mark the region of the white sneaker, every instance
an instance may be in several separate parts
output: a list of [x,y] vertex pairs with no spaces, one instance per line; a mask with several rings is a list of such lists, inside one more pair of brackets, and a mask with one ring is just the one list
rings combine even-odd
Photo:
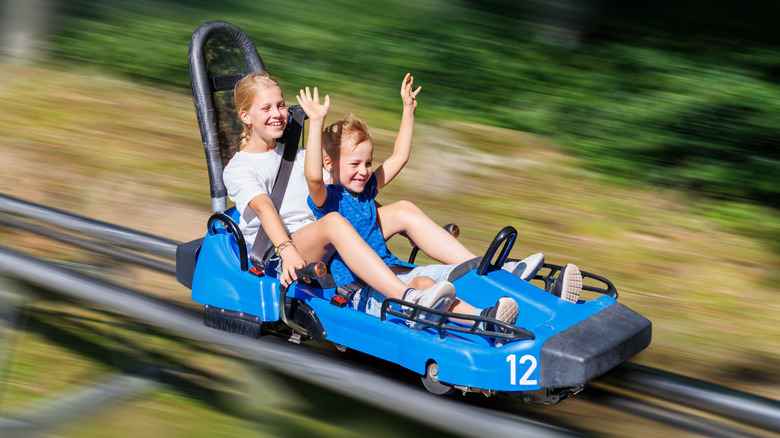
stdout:
[[[446,311],[450,310],[455,300],[455,287],[450,281],[441,281],[430,288],[423,290],[412,289],[407,291],[404,296],[403,301],[430,308],[435,310]],[[432,315],[427,312],[420,312],[419,317],[428,321],[432,321]],[[411,328],[420,329],[424,327],[412,321],[406,321]],[[403,308],[406,314],[411,315],[414,310],[410,308]]]
[[[492,318],[510,325],[514,325],[518,317],[519,312],[517,304],[515,300],[509,297],[501,297],[494,306],[484,309],[480,312],[480,315],[485,317]],[[485,329],[491,331],[506,332],[505,329],[492,323],[485,323]],[[499,338],[494,338],[493,342],[495,346],[500,346],[504,344],[506,340]]]
[[534,278],[534,277],[543,266],[544,262],[544,257],[542,253],[536,253],[520,261],[510,261],[503,264],[502,269],[511,273],[526,281]]
[[583,283],[581,273],[577,266],[573,264],[567,264],[561,271],[558,277],[551,287],[549,292],[566,301],[577,303],[581,292]]
[[494,307],[496,309],[494,318],[502,322],[512,325],[516,322],[519,312],[517,303],[514,299],[507,297],[501,297]]

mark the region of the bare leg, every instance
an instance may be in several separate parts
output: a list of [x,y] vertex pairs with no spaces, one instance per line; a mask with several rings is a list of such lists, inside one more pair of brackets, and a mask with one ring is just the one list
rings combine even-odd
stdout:
[[297,250],[307,262],[323,260],[335,250],[339,253],[348,267],[360,278],[387,297],[401,299],[408,286],[391,271],[373,249],[368,246],[347,220],[337,213],[329,213],[324,217],[298,230],[291,236]]
[[[477,309],[473,306],[460,299],[456,298],[452,307],[449,312],[471,315],[475,313]],[[418,276],[420,277],[415,277],[409,282],[409,286],[420,290],[429,288],[435,285],[436,283],[432,278],[425,276]],[[455,320],[462,323],[472,323],[470,321],[453,318]]]
[[453,306],[451,312],[455,313],[459,313],[468,315],[472,315],[478,309],[473,306],[460,299],[456,299]]
[[444,264],[458,264],[476,257],[453,236],[434,222],[421,210],[411,202],[403,200],[377,208],[379,223],[385,239],[399,233],[404,233],[424,252],[430,257]]

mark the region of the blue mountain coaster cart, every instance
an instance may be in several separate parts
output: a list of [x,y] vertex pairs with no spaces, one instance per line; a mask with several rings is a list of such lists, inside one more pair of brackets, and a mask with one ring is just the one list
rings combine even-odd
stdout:
[[[352,349],[392,362],[421,375],[425,388],[438,395],[456,392],[504,393],[528,403],[553,404],[584,389],[587,383],[644,350],[651,343],[651,322],[619,302],[616,288],[605,278],[583,271],[588,298],[572,304],[545,291],[562,267],[547,263],[530,283],[498,268],[507,260],[518,232],[507,226],[498,233],[482,257],[459,266],[451,276],[459,297],[478,307],[488,307],[505,295],[516,299],[520,309],[516,326],[506,326],[500,331],[488,331],[477,316],[473,325],[466,326],[449,322],[446,313],[404,304],[415,309],[410,315],[402,311],[399,300],[385,300],[380,318],[352,308],[336,291],[322,263],[314,267],[310,284],[300,281],[287,289],[280,287],[280,282],[250,261],[246,243],[239,228],[239,212],[228,206],[221,172],[238,147],[241,128],[232,100],[234,85],[247,74],[266,70],[250,38],[240,29],[228,23],[215,21],[202,25],[193,34],[189,51],[190,72],[196,111],[208,165],[213,215],[209,218],[205,236],[180,245],[177,250],[177,279],[192,291],[192,300],[204,306],[204,323],[211,327],[253,337],[274,334],[295,341],[333,342],[339,350]],[[299,145],[304,120],[291,117],[284,140]],[[408,319],[415,319],[415,329],[409,328]]]

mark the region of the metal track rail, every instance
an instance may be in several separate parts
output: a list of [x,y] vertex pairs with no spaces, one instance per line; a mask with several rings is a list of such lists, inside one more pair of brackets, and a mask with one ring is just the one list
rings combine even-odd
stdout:
[[780,434],[780,402],[729,388],[647,367],[633,364],[623,364],[605,377],[605,381],[619,387],[661,399],[665,399],[747,425]]
[[[676,406],[670,406],[659,403],[659,399],[648,399],[632,394],[620,393],[603,388],[599,385],[590,387],[577,396],[578,399],[601,406],[605,406],[620,412],[629,414],[673,427],[677,429],[710,438],[752,438],[761,436],[753,434],[745,428],[730,424],[715,418],[709,418],[699,415],[693,415],[688,411],[680,409]],[[642,433],[637,433],[638,437]]]
[[175,260],[177,242],[121,227],[79,216],[59,210],[21,200],[0,193],[0,213],[27,218],[88,236],[101,239],[116,245],[165,257],[171,260]]
[[13,217],[0,215],[0,223],[17,230],[22,230],[58,241],[69,245],[87,250],[93,253],[104,255],[118,261],[135,265],[173,275],[177,274],[175,264],[146,256],[104,243],[71,235],[58,230],[47,228]]

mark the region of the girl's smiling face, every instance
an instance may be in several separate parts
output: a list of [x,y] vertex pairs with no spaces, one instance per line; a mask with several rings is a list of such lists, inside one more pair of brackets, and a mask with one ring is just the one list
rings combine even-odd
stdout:
[[349,141],[345,141],[340,148],[339,158],[336,163],[331,164],[329,159],[325,159],[326,169],[332,173],[335,183],[344,187],[348,191],[353,194],[360,193],[364,190],[365,185],[373,173],[372,163],[373,153],[373,144],[371,140],[365,140],[353,147],[353,143]]
[[281,89],[277,86],[268,86],[255,96],[250,107],[247,111],[241,111],[240,116],[243,122],[251,127],[252,131],[252,136],[258,136],[268,143],[272,140],[280,138],[284,132],[287,122],[287,109]]

